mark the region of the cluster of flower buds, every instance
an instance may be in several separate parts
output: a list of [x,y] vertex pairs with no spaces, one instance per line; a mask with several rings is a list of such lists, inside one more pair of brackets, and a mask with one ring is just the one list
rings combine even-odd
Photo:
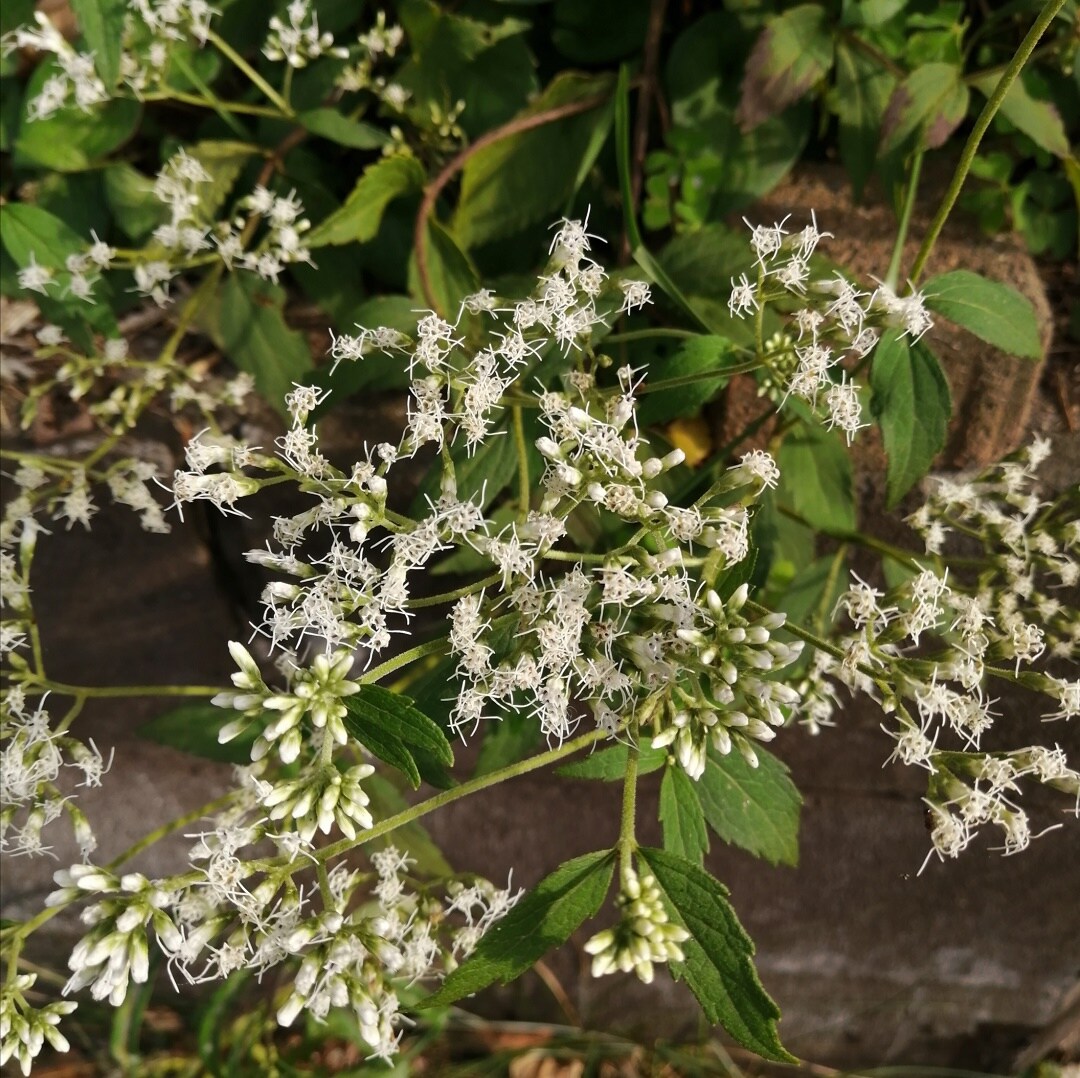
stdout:
[[639,876],[632,868],[622,874],[620,892],[615,902],[621,917],[616,925],[593,936],[584,946],[585,951],[593,956],[591,971],[594,978],[615,972],[633,972],[644,984],[652,983],[655,964],[683,961],[684,957],[680,944],[689,938],[689,931],[670,921],[656,879],[650,875]]
[[802,652],[801,642],[785,643],[771,637],[785,622],[783,613],[769,613],[751,622],[742,615],[748,595],[748,585],[741,584],[726,602],[713,590],[706,592],[707,625],[677,630],[677,636],[692,649],[684,660],[683,672],[668,696],[659,731],[652,739],[653,748],[672,745],[680,766],[695,780],[704,774],[709,746],[724,756],[736,748],[752,767],[759,762],[752,743],[770,741],[787,720],[786,710],[800,702],[797,692],[792,687],[764,676],[794,662]]
[[307,716],[311,726],[339,745],[347,744],[348,734],[343,720],[348,711],[342,700],[360,690],[360,685],[347,677],[354,663],[352,651],[316,654],[308,668],[296,670],[288,692],[277,692],[267,687],[253,658],[242,644],[234,641],[229,643],[230,652],[240,668],[231,678],[236,690],[219,693],[212,701],[218,706],[232,708],[243,713],[243,717],[223,726],[219,732],[219,741],[225,743],[237,737],[248,728],[252,720],[264,716],[267,711],[279,713],[259,731],[252,748],[252,761],[259,761],[274,747],[283,763],[292,763],[299,755],[306,733],[301,721]]
[[46,1043],[59,1052],[67,1052],[70,1044],[58,1028],[61,1019],[75,1010],[78,1004],[73,1001],[58,1001],[36,1008],[26,1000],[26,994],[33,991],[37,978],[36,973],[24,973],[5,978],[0,987],[0,1067],[13,1060],[18,1064],[23,1075],[27,1076],[31,1073],[32,1063]]
[[80,918],[92,928],[76,945],[69,959],[72,975],[65,987],[65,993],[71,993],[89,985],[94,1000],[106,1000],[118,1007],[125,998],[130,984],[145,983],[149,970],[148,927],[152,928],[162,946],[171,951],[181,944],[181,936],[167,909],[175,902],[175,893],[138,873],[130,873],[121,877],[89,864],[80,864],[56,873],[54,879],[60,887],[46,898],[46,906],[67,905],[76,898],[91,895],[100,896],[99,900],[84,910]]

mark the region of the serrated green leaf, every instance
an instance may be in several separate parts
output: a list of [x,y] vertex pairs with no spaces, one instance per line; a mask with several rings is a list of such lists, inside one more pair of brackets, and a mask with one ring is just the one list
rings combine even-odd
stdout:
[[258,147],[244,142],[224,140],[205,140],[186,148],[188,155],[197,159],[210,177],[210,181],[199,184],[196,189],[199,198],[198,213],[202,220],[208,224],[216,221],[246,163],[256,154],[260,152]]
[[[638,420],[644,425],[652,425],[691,414],[714,397],[727,382],[727,376],[721,372],[735,361],[735,346],[728,338],[715,335],[704,335],[687,340],[669,357],[649,364],[646,391],[650,382],[663,382],[674,379],[687,378],[686,384],[655,392],[647,391],[641,398],[638,405]],[[712,372],[718,372],[715,378],[700,377]]]
[[378,757],[401,771],[416,789],[422,778],[441,788],[446,788],[454,783],[445,768],[453,763],[452,750],[440,725],[418,709],[410,698],[370,683],[343,700],[348,712],[343,721],[349,733]]
[[[1069,138],[1059,111],[1052,102],[1039,99],[1030,93],[1022,73],[1009,88],[1000,106],[1000,114],[1042,148],[1059,157],[1067,157],[1071,150]],[[973,85],[988,99],[995,91],[1000,78],[998,73],[974,80]]]
[[[625,779],[628,763],[629,746],[620,743],[595,751],[581,759],[557,768],[557,773],[565,777],[606,781],[615,781]],[[648,774],[663,767],[668,755],[666,748],[655,749],[645,742],[639,748],[638,775]]]
[[250,751],[258,732],[258,723],[254,722],[236,738],[224,744],[218,743],[218,731],[227,723],[236,718],[236,713],[216,706],[208,702],[183,704],[139,726],[138,737],[207,759],[231,764],[244,765],[251,763]]
[[917,131],[921,131],[923,147],[932,149],[941,146],[959,125],[966,114],[970,93],[962,78],[962,71],[957,65],[931,61],[918,67],[893,91],[882,122],[881,153],[887,153],[898,148]]
[[495,141],[472,155],[463,170],[461,194],[452,222],[452,232],[466,250],[495,238],[512,235],[529,225],[544,220],[567,204],[587,172],[589,155],[594,159],[602,144],[597,132],[607,132],[612,118],[612,105],[599,100],[612,88],[607,76],[588,76],[569,72],[558,75],[541,96],[521,114],[523,119],[558,107],[598,100],[596,105],[581,113],[541,125]]
[[347,147],[357,149],[378,149],[390,143],[391,139],[385,131],[373,125],[345,115],[336,109],[327,107],[310,110],[299,114],[296,119],[303,126],[312,133]]
[[829,71],[833,63],[833,41],[825,8],[817,3],[796,6],[769,20],[747,60],[736,119],[743,131],[749,131],[794,103]]
[[789,505],[808,522],[824,531],[850,531],[856,528],[856,513],[850,457],[838,432],[827,430],[810,420],[785,437],[777,455],[780,477],[777,493],[778,500]]
[[71,0],[71,7],[77,19],[88,50],[93,53],[95,68],[105,86],[110,89],[116,85],[120,73],[123,31],[126,11],[128,6],[126,0]]
[[249,273],[230,274],[203,306],[199,315],[204,327],[215,342],[240,368],[253,376],[258,389],[272,406],[284,414],[284,400],[295,384],[304,380],[312,365],[308,346],[302,334],[289,328],[283,316],[284,290]]
[[361,744],[376,757],[402,773],[414,790],[420,786],[421,775],[414,755],[401,739],[351,710],[342,720],[349,735]]
[[678,918],[692,937],[681,945],[686,957],[683,963],[672,963],[672,972],[678,979],[685,979],[710,1022],[718,1022],[739,1043],[767,1059],[782,1062],[798,1062],[780,1044],[775,1024],[781,1012],[762,986],[752,961],[754,947],[727,899],[727,889],[703,869],[685,859],[659,849],[642,847],[638,854],[647,863]]
[[412,155],[396,154],[379,160],[367,168],[342,206],[332,213],[306,235],[306,243],[312,248],[356,242],[363,243],[374,237],[380,226],[386,207],[395,199],[403,195],[420,191],[425,183],[425,173],[419,162]]
[[446,1005],[496,982],[507,983],[519,976],[551,949],[564,943],[581,924],[599,911],[609,888],[615,860],[613,851],[600,851],[575,858],[563,864],[517,902],[505,917],[483,936],[473,954],[446,978],[442,986],[420,1005],[425,1008]]
[[706,822],[720,838],[774,864],[796,865],[798,861],[798,835],[801,798],[782,761],[755,744],[759,767],[753,768],[739,752],[733,752],[725,756],[710,751],[704,773],[698,781],[698,794]]
[[702,806],[695,783],[680,766],[669,761],[661,783],[659,807],[659,817],[662,825],[665,850],[700,865],[710,846]]
[[927,307],[968,330],[986,342],[1011,354],[1032,359],[1042,359],[1043,353],[1037,319],[1029,301],[1012,287],[986,278],[967,270],[955,270],[930,279],[922,287]]
[[838,143],[840,155],[850,177],[855,198],[859,199],[877,160],[880,127],[890,97],[895,87],[896,79],[888,70],[856,49],[840,41],[836,49],[836,84],[832,102],[839,120]]
[[442,729],[437,723],[415,707],[412,699],[376,684],[364,684],[357,693],[343,699],[351,714],[366,724],[375,724],[407,745],[424,750],[445,765],[452,766],[454,761],[452,748]]
[[936,455],[944,447],[951,410],[951,397],[948,385],[937,357],[921,342],[911,345],[894,329],[884,334],[874,353],[870,381],[873,392],[873,411],[881,429],[888,459],[887,472],[887,503],[889,507],[896,505],[913,484],[928,471]]

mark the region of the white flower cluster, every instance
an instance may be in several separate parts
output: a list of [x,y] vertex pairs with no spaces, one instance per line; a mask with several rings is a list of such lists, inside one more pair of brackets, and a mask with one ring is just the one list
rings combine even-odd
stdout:
[[878,343],[882,328],[896,328],[916,341],[933,325],[920,293],[914,292],[901,298],[888,285],[881,284],[872,292],[862,291],[839,273],[827,278],[812,278],[810,259],[821,239],[832,234],[820,232],[812,213],[811,223],[798,232],[790,233],[783,228],[788,218],[771,226],[752,226],[751,245],[756,258],[757,278],[753,283],[745,274],[733,282],[728,306],[733,317],[759,312],[769,303],[795,298],[802,305],[790,318],[796,337],[783,337],[779,348],[764,357],[776,382],[778,404],[792,394],[817,409],[823,397],[826,426],[844,431],[848,445],[863,426],[859,387],[848,379],[844,364],[845,356],[857,361],[867,357]]
[[394,58],[403,45],[405,37],[403,28],[398,25],[387,25],[385,12],[379,10],[375,24],[368,30],[358,36],[360,55],[341,72],[335,83],[342,91],[351,92],[369,90],[393,111],[399,113],[403,111],[411,95],[402,85],[389,79],[384,74],[376,74],[376,67],[381,63]]
[[797,708],[800,720],[815,728],[830,724],[837,697],[830,676],[877,698],[894,721],[886,730],[896,743],[891,759],[929,771],[933,850],[943,857],[957,857],[983,824],[1001,827],[1007,854],[1026,848],[1032,837],[1027,815],[1017,802],[1020,780],[1042,783],[1074,796],[1080,813],[1080,772],[1070,769],[1061,747],[1030,746],[987,754],[980,745],[999,716],[988,688],[992,677],[1012,679],[1047,696],[1057,709],[1044,713],[1047,721],[1080,716],[1080,682],[1033,671],[1051,641],[1051,659],[1076,658],[1080,628],[1063,603],[1043,590],[1077,581],[1080,534],[1068,497],[1056,505],[1043,505],[1029,490],[1034,470],[1049,450],[1046,442],[1038,440],[978,479],[939,480],[927,504],[913,518],[935,555],[942,555],[948,529],[981,538],[987,555],[974,578],[965,583],[963,573],[925,568],[885,594],[856,577],[839,604],[857,631],[846,639],[839,661],[819,652]]
[[1011,636],[1011,657],[1030,662],[1047,644],[1051,658],[1071,659],[1080,655],[1080,618],[1054,593],[1080,584],[1080,502],[1074,489],[1053,505],[1042,500],[1035,489],[1037,468],[1051,453],[1050,441],[1037,435],[1029,445],[978,475],[935,478],[924,503],[907,521],[923,536],[928,554],[941,555],[951,533],[975,538],[982,544],[986,564],[979,580],[977,598],[985,617]]
[[[349,1008],[373,1057],[391,1060],[398,1047],[402,1017],[396,988],[449,971],[474,949],[481,936],[511,908],[519,895],[478,878],[450,880],[443,900],[408,877],[411,860],[391,846],[371,856],[375,879],[339,864],[327,873],[317,903],[293,882],[291,867],[265,876],[259,862],[244,859],[243,851],[267,832],[264,824],[246,822],[244,818],[263,811],[261,783],[249,773],[248,800],[220,820],[216,829],[199,835],[191,857],[198,870],[175,879],[151,881],[135,872],[122,877],[87,864],[55,873],[58,889],[46,901],[52,907],[92,896],[97,900],[83,911],[81,920],[91,928],[74,949],[65,994],[90,986],[92,996],[119,1006],[131,985],[146,981],[151,937],[169,957],[170,971],[191,983],[211,982],[243,968],[261,976],[284,965],[296,972],[277,1000],[278,1024],[288,1027],[302,1011],[322,1022],[333,1008]],[[36,1023],[55,1026],[56,1017],[75,1008],[66,1002],[42,1012]]]
[[583,949],[593,956],[591,971],[594,978],[615,972],[633,972],[644,983],[651,984],[654,974],[654,964],[684,961],[684,955],[680,946],[690,935],[687,930],[669,920],[659,887],[652,875],[639,876],[632,867],[621,875],[619,894],[615,902],[620,913],[619,922],[612,928],[603,930],[586,942]]
[[205,0],[131,0],[125,25],[124,48],[121,57],[121,77],[138,99],[161,88],[166,80],[170,53],[177,44],[188,44],[201,48],[206,44],[212,18],[221,13]]
[[38,11],[34,13],[35,25],[18,27],[0,38],[0,51],[5,55],[16,49],[30,49],[40,53],[52,54],[55,58],[55,71],[48,76],[37,95],[26,103],[26,117],[29,122],[47,119],[63,109],[72,105],[84,112],[90,112],[94,106],[108,100],[109,92],[95,71],[93,54],[77,52],[44,12]]
[[263,48],[263,54],[272,61],[285,61],[292,69],[304,68],[310,61],[324,54],[344,58],[348,56],[348,50],[340,47],[334,48],[334,34],[319,29],[317,12],[313,11],[311,0],[291,0],[286,9],[286,21],[274,14],[269,21],[269,33]]

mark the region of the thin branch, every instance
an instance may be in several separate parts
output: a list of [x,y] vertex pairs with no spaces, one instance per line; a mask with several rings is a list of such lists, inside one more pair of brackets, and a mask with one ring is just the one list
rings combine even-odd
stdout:
[[658,97],[660,40],[662,35],[664,18],[667,0],[652,0],[644,46],[642,77],[638,98],[633,141],[632,173],[631,188],[633,203],[632,210],[636,210],[641,194],[645,158],[648,145],[649,119],[654,95]]
[[415,220],[414,233],[414,248],[417,270],[425,300],[434,311],[438,309],[431,283],[427,260],[427,224],[441,192],[474,155],[487,146],[517,134],[572,116],[593,110],[609,100],[608,94],[569,103],[526,116],[518,117],[486,133],[461,151],[449,162],[426,188]]

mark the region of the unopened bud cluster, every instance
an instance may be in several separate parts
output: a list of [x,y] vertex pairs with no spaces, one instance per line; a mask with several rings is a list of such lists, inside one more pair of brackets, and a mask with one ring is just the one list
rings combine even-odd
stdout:
[[632,868],[622,874],[620,892],[615,902],[621,917],[616,925],[593,936],[584,946],[585,951],[593,956],[591,971],[594,978],[615,972],[632,972],[646,984],[653,982],[655,964],[683,961],[684,957],[680,944],[689,938],[687,930],[669,920],[657,882],[652,875],[639,876]]

